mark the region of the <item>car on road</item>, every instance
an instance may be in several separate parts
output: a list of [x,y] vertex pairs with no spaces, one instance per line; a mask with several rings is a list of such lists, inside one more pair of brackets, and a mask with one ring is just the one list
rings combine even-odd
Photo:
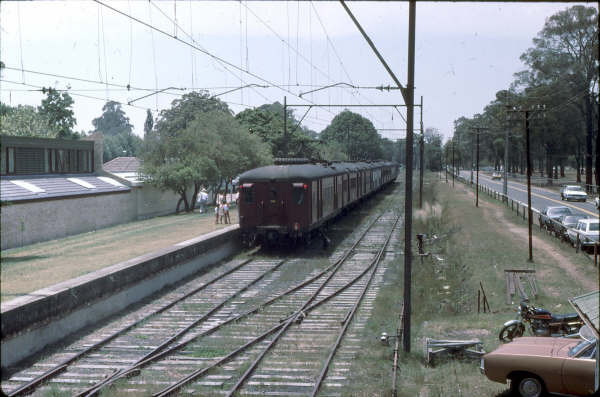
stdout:
[[598,197],[596,197],[595,200],[595,204],[596,208],[600,209],[600,198]]
[[575,246],[577,245],[577,236],[579,236],[579,243],[581,247],[590,247],[599,241],[599,222],[597,218],[587,218],[579,221],[575,228],[568,229],[567,231],[570,242]]
[[512,395],[524,397],[542,397],[546,392],[566,394],[577,396],[590,396],[594,391],[595,354],[598,347],[594,339],[590,341],[582,339],[546,337],[520,337],[509,343],[500,345],[497,349],[483,356],[481,360],[480,371],[493,382],[506,383],[509,379]]
[[551,231],[555,231],[555,224],[557,224],[560,217],[567,215],[574,215],[570,208],[563,206],[550,206],[544,208],[540,213],[539,217],[539,221],[540,227],[544,227]]
[[502,174],[500,172],[496,171],[492,173],[492,178],[493,180],[502,179]]
[[573,200],[586,202],[587,198],[587,194],[581,186],[575,185],[563,185],[560,190],[561,200],[568,200],[566,201]]
[[555,226],[554,231],[557,237],[561,238],[563,240],[569,240],[568,234],[568,230],[576,227],[579,221],[587,217],[583,215],[563,215],[558,219],[558,223],[554,224]]

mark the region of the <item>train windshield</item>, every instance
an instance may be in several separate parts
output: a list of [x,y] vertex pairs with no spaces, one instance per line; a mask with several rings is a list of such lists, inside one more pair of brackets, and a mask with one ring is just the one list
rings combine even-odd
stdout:
[[304,196],[304,192],[307,187],[307,186],[302,183],[293,183],[293,192],[292,199],[293,197],[293,202],[299,205],[303,203]]
[[242,187],[242,193],[244,200],[245,203],[252,203],[254,200],[254,191],[253,184],[243,184]]

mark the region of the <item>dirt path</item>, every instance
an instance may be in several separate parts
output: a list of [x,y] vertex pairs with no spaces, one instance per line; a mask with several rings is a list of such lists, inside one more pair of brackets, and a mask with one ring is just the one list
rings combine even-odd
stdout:
[[[574,265],[569,257],[560,252],[554,244],[551,244],[534,235],[532,236],[534,248],[542,250],[546,254],[556,261],[559,266],[564,270],[575,280],[583,286],[585,290],[593,291],[598,289],[598,280],[591,279],[582,272]],[[478,205],[484,209],[484,216],[492,223],[500,222],[503,227],[497,229],[512,238],[516,244],[527,244],[528,236],[528,230],[527,226],[521,226],[512,222],[511,220],[506,219],[504,211],[497,207],[485,201],[480,200]],[[457,184],[458,188],[474,200],[475,196],[474,192],[461,184]]]

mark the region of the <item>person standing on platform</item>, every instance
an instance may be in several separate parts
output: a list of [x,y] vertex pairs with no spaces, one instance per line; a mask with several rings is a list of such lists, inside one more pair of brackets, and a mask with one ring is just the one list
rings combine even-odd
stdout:
[[222,206],[223,208],[224,216],[224,220],[226,224],[232,223],[231,222],[229,212],[229,206],[227,202],[225,201],[224,201]]
[[220,204],[218,207],[218,217],[221,224],[225,223],[224,222],[224,209],[223,204]]

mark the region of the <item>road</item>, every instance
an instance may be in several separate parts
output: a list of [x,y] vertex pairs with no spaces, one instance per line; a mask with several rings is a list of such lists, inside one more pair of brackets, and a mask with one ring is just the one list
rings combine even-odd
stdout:
[[[543,188],[531,186],[531,196],[532,208],[540,210],[547,206],[566,206],[571,208],[574,212],[579,213],[588,217],[598,217],[598,212],[593,202],[594,196],[588,196],[588,201],[584,202],[562,201],[558,192]],[[508,185],[508,197],[512,199],[527,203],[527,185],[522,183],[511,181],[509,178]],[[503,180],[492,180],[489,175],[479,172],[479,183],[499,192],[503,192]],[[467,180],[470,180],[470,170],[466,171],[460,171],[460,175]],[[474,173],[474,180],[477,178]]]

